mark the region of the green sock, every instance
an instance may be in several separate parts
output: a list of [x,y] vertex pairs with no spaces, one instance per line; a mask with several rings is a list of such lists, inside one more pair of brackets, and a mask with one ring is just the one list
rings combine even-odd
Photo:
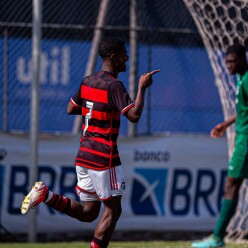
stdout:
[[225,235],[227,226],[228,226],[229,222],[233,216],[235,212],[238,201],[239,200],[234,200],[224,199],[222,203],[220,214],[216,225],[214,230],[214,234],[213,236],[218,239],[223,239]]

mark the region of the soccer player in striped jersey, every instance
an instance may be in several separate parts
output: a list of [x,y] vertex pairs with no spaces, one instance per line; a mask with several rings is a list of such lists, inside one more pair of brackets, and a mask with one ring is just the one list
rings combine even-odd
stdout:
[[244,179],[248,177],[248,100],[248,66],[245,47],[239,44],[236,44],[228,47],[226,54],[226,63],[229,74],[233,75],[238,74],[238,78],[236,94],[236,114],[229,119],[215,126],[211,131],[210,136],[213,138],[218,138],[222,137],[229,126],[235,122],[236,135],[235,148],[228,167],[228,173],[224,188],[224,197],[219,216],[212,235],[209,237],[201,241],[192,243],[192,247],[199,248],[206,248],[225,247],[224,237],[226,233],[226,229],[232,217],[234,216],[237,206],[240,188]]
[[120,124],[120,114],[124,115],[128,120],[134,123],[138,122],[142,114],[146,89],[152,84],[152,75],[160,71],[158,70],[143,74],[139,81],[137,96],[134,103],[130,98],[122,82],[117,78],[119,73],[126,71],[126,64],[128,57],[125,45],[122,40],[114,38],[104,38],[100,44],[99,49],[99,54],[102,59],[102,67],[100,71],[90,76],[84,78],[78,90],[71,99],[67,107],[67,113],[70,114],[82,115],[82,130],[79,149],[75,161],[78,182],[75,188],[81,202],[76,201],[54,193],[49,190],[43,182],[36,183],[22,204],[21,212],[25,214],[33,207],[42,202],[44,202],[51,207],[72,217],[84,222],[93,222],[98,216],[100,211],[101,201],[104,206],[104,210],[96,227],[93,240],[90,247],[95,248],[104,248],[108,246],[111,237],[122,211],[121,204],[121,200],[125,187],[125,181],[123,171],[117,147],[117,141]]

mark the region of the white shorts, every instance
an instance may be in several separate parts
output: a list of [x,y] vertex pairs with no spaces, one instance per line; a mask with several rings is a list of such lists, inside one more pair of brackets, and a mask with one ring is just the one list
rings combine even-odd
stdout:
[[112,167],[106,170],[94,170],[80,166],[76,166],[77,178],[78,182],[76,187],[76,191],[81,201],[105,201],[109,199],[114,196],[124,195],[123,194],[125,190],[125,183],[123,167],[121,166]]

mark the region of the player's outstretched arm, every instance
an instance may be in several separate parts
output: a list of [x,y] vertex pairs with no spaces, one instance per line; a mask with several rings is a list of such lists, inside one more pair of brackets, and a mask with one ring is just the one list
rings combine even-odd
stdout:
[[226,121],[222,123],[218,124],[212,129],[210,133],[210,137],[215,139],[219,138],[223,136],[226,130],[230,125],[234,123],[236,119],[236,115],[233,116]]
[[134,104],[135,102],[135,106],[128,111],[126,115],[126,116],[130,122],[136,123],[138,122],[141,116],[143,110],[144,104],[145,93],[146,89],[152,85],[152,76],[160,71],[161,70],[155,70],[153,71],[148,73],[144,73],[140,78],[139,83],[137,95]]

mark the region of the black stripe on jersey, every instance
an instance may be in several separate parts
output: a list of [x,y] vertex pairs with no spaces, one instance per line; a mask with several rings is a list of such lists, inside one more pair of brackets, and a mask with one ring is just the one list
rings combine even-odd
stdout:
[[[85,161],[88,161],[92,163],[91,166],[93,165],[99,167],[101,167],[101,165],[105,165],[105,166],[110,164],[110,158],[105,157],[92,153],[85,151],[79,150],[77,155],[76,160],[77,161],[81,163],[85,163]],[[83,160],[80,160],[81,159]]]
[[[94,102],[93,110],[98,111],[110,113],[113,111],[108,104],[98,102]],[[86,107],[86,102],[89,101],[91,101],[83,98],[82,99],[82,106],[85,107]]]
[[[89,125],[92,126],[96,126],[102,128],[109,128],[111,127],[111,123],[112,123],[112,127],[115,128],[119,128],[120,126],[120,120],[105,121],[101,120],[93,119],[93,118],[89,120]],[[85,124],[85,117],[83,117],[83,120]]]
[[118,152],[117,145],[110,146],[110,145],[100,142],[99,142],[95,140],[94,141],[89,138],[90,139],[85,138],[81,143],[81,144],[84,148],[91,149],[92,149],[92,145],[94,145],[94,150],[97,151],[98,151],[107,155],[111,155],[110,154],[112,148],[112,153],[113,155],[118,154]]
[[[90,168],[94,167],[97,171],[98,168],[99,170],[106,169],[106,164],[102,164],[98,162],[100,161],[96,162],[92,161],[93,160],[82,159],[78,157],[77,157],[75,161],[75,165],[77,165]],[[112,164],[110,160],[108,160],[108,167],[116,166],[121,165],[121,162],[119,157],[116,157],[112,159]]]

